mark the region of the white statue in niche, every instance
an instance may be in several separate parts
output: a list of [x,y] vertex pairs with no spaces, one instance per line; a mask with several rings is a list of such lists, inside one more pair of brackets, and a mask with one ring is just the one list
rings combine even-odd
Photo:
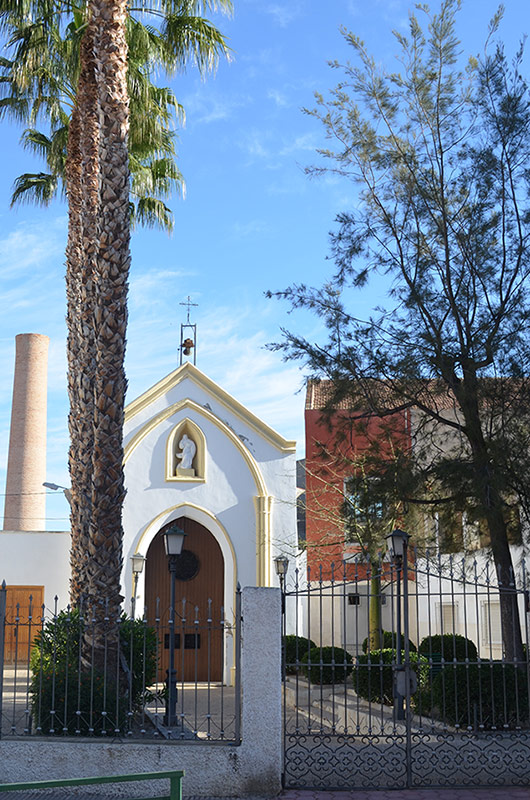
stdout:
[[176,471],[176,475],[195,475],[195,471],[192,466],[193,459],[197,450],[195,442],[185,433],[178,444],[180,451],[176,453],[176,457],[181,462],[177,464]]

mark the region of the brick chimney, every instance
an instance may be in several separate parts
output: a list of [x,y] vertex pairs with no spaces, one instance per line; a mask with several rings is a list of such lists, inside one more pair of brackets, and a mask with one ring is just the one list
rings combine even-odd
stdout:
[[7,474],[3,530],[45,530],[46,501],[45,490],[42,485],[46,478],[47,375],[47,363],[49,339],[46,335],[28,333],[16,335],[16,353]]

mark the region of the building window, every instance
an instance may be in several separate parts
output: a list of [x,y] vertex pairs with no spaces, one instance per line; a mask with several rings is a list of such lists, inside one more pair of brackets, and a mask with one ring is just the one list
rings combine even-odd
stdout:
[[495,601],[484,601],[481,605],[481,640],[484,645],[502,645],[502,629],[500,607],[500,603]]
[[375,499],[371,495],[376,479],[372,478],[365,479],[359,482],[353,477],[343,479],[344,509],[347,524],[348,520],[355,525],[365,525],[370,522],[379,521],[383,519],[385,510],[383,502]]
[[349,593],[348,596],[348,605],[357,606],[361,605],[361,599],[359,594],[355,593]]
[[440,634],[454,634],[459,633],[459,609],[457,603],[440,603],[437,608],[437,623]]

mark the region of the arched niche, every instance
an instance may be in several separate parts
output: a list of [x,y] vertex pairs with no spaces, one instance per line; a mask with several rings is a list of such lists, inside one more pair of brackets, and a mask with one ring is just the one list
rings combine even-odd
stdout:
[[[204,434],[197,424],[188,418],[185,418],[174,427],[168,436],[166,450],[166,481],[190,482],[204,482],[206,477],[206,442]],[[195,443],[196,451],[193,457],[191,470],[179,470],[180,474],[176,473],[179,462],[176,455],[180,450],[179,443],[185,434]]]

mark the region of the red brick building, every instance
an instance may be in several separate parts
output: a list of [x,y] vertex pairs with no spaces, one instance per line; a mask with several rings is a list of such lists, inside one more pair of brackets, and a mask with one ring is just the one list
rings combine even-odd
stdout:
[[[344,400],[328,419],[324,419],[323,410],[330,395],[330,381],[308,381],[305,410],[306,463],[306,494],[305,498],[307,561],[312,580],[319,578],[321,569],[323,579],[331,578],[333,569],[336,578],[340,578],[344,570],[343,560],[354,555],[357,548],[353,545],[345,542],[345,529],[341,510],[345,497],[345,480],[351,476],[355,462],[377,442],[380,454],[388,451],[390,459],[393,445],[410,449],[411,436],[410,411],[404,410],[382,419],[374,415],[367,415],[360,420],[359,414],[355,414],[355,421]],[[346,571],[351,574],[356,567],[349,565]]]

